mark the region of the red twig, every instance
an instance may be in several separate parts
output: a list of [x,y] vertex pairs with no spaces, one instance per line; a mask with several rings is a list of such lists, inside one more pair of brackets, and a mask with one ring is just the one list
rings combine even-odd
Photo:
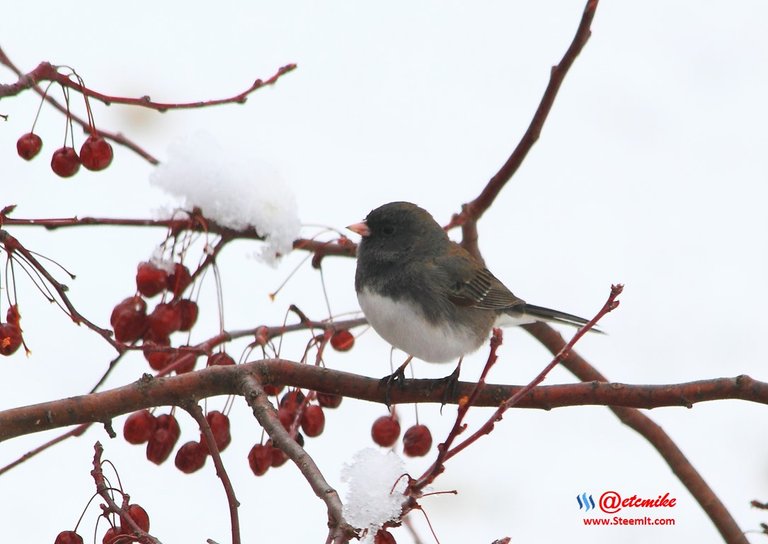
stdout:
[[103,452],[103,448],[99,441],[94,444],[94,454],[92,476],[96,485],[97,494],[105,501],[107,510],[116,514],[129,525],[132,531],[132,536],[138,536],[137,540],[145,544],[161,544],[159,540],[145,532],[122,507],[115,502],[110,494],[110,487],[107,483],[103,474],[101,464],[101,459]]
[[205,442],[209,450],[215,466],[217,475],[221,481],[225,491],[229,507],[232,538],[232,544],[240,544],[241,541],[238,510],[240,504],[235,494],[231,481],[225,468],[218,448],[210,426],[199,405],[195,402],[190,402],[182,406],[195,420],[198,424],[201,431],[205,438]]
[[[290,64],[280,67],[275,74],[266,80],[256,79],[246,90],[227,98],[174,103],[153,101],[148,95],[137,98],[114,96],[98,92],[83,85],[79,81],[71,79],[71,75],[59,72],[61,67],[47,62],[41,62],[37,67],[27,74],[19,74],[19,81],[14,84],[0,86],[0,97],[13,96],[23,91],[34,87],[41,81],[51,81],[73,90],[85,96],[101,101],[106,105],[119,104],[144,107],[162,112],[169,110],[197,108],[234,103],[245,103],[249,95],[265,86],[273,85],[282,76],[296,69],[297,64]],[[0,62],[5,63],[0,56]]]
[[464,207],[460,216],[455,217],[451,224],[463,224],[467,221],[477,221],[491,205],[502,189],[516,172],[539,137],[544,124],[550,112],[563,81],[575,60],[586,44],[591,34],[591,26],[598,4],[598,0],[588,0],[581,19],[573,39],[560,62],[551,69],[549,82],[530,123],[526,131],[510,156],[496,174],[492,177],[478,196]]
[[68,312],[71,319],[77,324],[84,324],[93,331],[97,333],[119,352],[122,352],[125,348],[123,345],[113,339],[111,331],[98,326],[86,318],[76,310],[66,293],[68,287],[56,280],[28,249],[23,246],[19,241],[4,230],[0,230],[0,242],[10,257],[15,253],[22,255],[25,261],[37,271],[48,283],[54,290]]
[[[273,85],[282,76],[296,68],[296,64],[289,64],[282,67],[272,76],[266,80],[257,79],[245,90],[231,97],[211,100],[177,103],[165,103],[152,101],[149,96],[134,98],[107,95],[86,87],[68,75],[59,72],[59,67],[43,61],[33,70],[26,74],[17,68],[0,47],[0,63],[6,66],[18,76],[19,80],[14,84],[0,85],[0,97],[13,96],[32,88],[50,104],[89,132],[93,131],[88,121],[76,115],[49,95],[37,84],[41,81],[51,81],[80,93],[84,96],[98,100],[107,105],[118,104],[145,107],[162,112],[173,109],[185,109],[206,107],[234,103],[245,103],[249,95],[263,87]],[[96,133],[130,149],[152,164],[160,164],[157,159],[139,146],[121,134],[95,129]]]

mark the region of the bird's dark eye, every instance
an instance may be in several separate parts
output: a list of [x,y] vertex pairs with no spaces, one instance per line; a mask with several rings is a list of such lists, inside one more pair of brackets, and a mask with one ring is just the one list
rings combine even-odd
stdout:
[[384,225],[381,230],[383,234],[388,236],[393,234],[395,230],[394,226],[392,225]]

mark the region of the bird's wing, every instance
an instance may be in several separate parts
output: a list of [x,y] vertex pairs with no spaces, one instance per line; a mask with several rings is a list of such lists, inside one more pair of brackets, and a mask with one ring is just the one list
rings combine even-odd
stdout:
[[435,265],[444,273],[447,290],[446,297],[454,304],[460,306],[467,306],[489,310],[503,310],[526,304],[523,300],[517,297],[485,267],[480,266],[474,258],[457,244],[448,256],[436,258]]

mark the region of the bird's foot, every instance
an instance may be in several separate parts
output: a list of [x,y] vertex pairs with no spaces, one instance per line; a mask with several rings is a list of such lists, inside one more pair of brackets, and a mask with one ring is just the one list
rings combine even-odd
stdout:
[[408,359],[391,374],[380,379],[380,385],[385,386],[385,403],[388,408],[391,406],[391,390],[393,386],[397,386],[398,388],[402,389],[405,379],[404,371],[412,359],[409,355]]

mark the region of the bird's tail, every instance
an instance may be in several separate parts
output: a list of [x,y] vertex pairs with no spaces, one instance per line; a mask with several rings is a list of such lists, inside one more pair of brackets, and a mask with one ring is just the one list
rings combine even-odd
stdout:
[[[590,321],[574,315],[548,308],[531,304],[525,303],[514,306],[505,312],[520,324],[541,321],[565,324],[577,327],[582,327]],[[591,331],[602,333],[604,332],[594,326]]]

